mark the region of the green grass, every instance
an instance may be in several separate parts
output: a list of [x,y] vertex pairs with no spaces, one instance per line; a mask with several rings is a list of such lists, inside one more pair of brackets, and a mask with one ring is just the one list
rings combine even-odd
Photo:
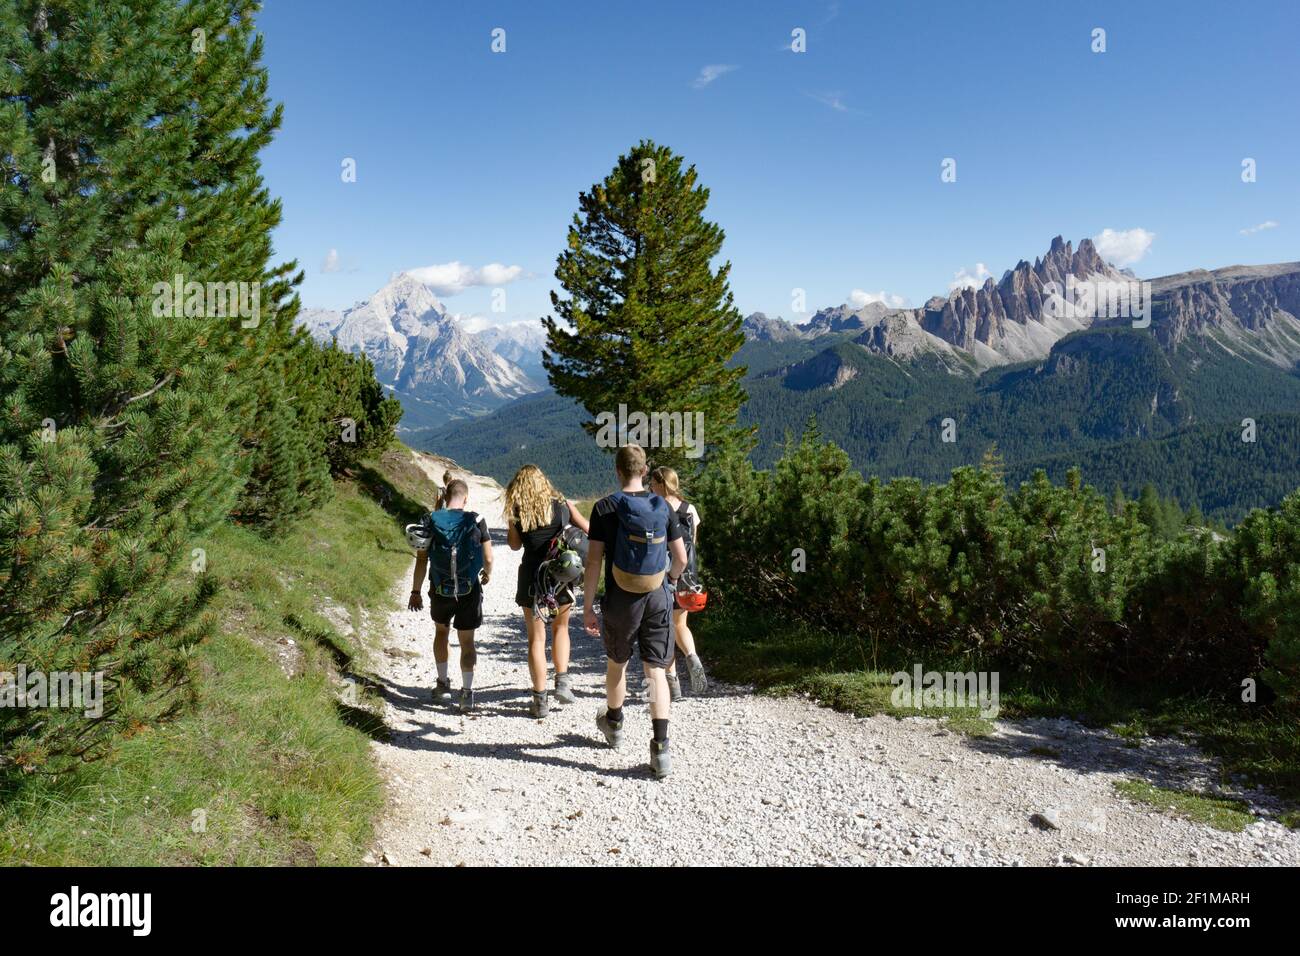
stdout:
[[1161,788],[1140,780],[1116,781],[1114,785],[1118,792],[1132,801],[1173,812],[1178,815],[1223,831],[1240,832],[1256,820],[1243,802],[1231,799],[1207,796],[1183,790]]
[[[898,717],[924,716],[944,718],[946,727],[964,735],[983,736],[991,732],[994,726],[973,708],[895,706],[891,699],[894,689],[890,678],[897,670],[911,671],[911,662],[892,660],[862,637],[841,635],[801,623],[793,623],[776,631],[758,623],[760,617],[713,611],[691,617],[702,652],[709,660],[712,673],[724,682],[753,684],[762,692],[775,695],[804,694],[833,709],[861,716],[888,714]],[[937,659],[927,670],[958,670]]]
[[[1154,681],[1138,687],[1107,684],[1084,677],[1070,685],[1032,684],[1004,672],[1000,681],[1000,718],[1069,717],[1093,727],[1108,727],[1137,748],[1145,738],[1190,734],[1202,749],[1220,759],[1227,784],[1237,777],[1252,785],[1261,785],[1300,808],[1300,722],[1262,705],[1233,704],[1226,698],[1167,694]],[[941,709],[899,710],[891,706],[889,675],[898,670],[911,670],[916,658],[891,647],[887,634],[873,642],[868,636],[838,634],[797,622],[773,626],[771,614],[735,613],[719,607],[691,618],[701,652],[709,661],[712,673],[725,682],[752,684],[768,694],[804,693],[830,707],[862,716],[883,713],[941,715],[955,731],[976,735],[988,733],[992,725],[970,711],[949,713]],[[979,670],[984,665],[926,658],[925,670]],[[1300,829],[1300,811],[1291,811],[1280,819],[1289,826]]]
[[[334,682],[345,672],[365,686],[367,648],[360,637],[362,608],[372,610],[372,631],[380,633],[390,584],[411,558],[399,524],[403,509],[427,491],[415,476],[396,469],[405,453],[401,451],[362,471],[357,482],[339,482],[334,498],[280,539],[268,540],[245,528],[228,525],[194,546],[207,550],[208,570],[224,585],[215,603],[221,633],[195,650],[196,705],[172,722],[145,728],[120,744],[111,757],[55,779],[31,778],[0,794],[0,864],[83,865],[220,865],[353,864],[365,852],[383,798],[382,783],[369,751],[370,737],[384,732],[372,691],[346,705],[339,701]],[[323,598],[331,602],[342,629],[316,611]],[[276,657],[291,661],[292,677],[286,675]]]

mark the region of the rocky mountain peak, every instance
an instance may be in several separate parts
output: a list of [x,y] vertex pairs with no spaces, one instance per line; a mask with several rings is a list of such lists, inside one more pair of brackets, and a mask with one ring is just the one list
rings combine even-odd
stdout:
[[407,273],[395,273],[386,284],[367,299],[342,312],[304,308],[298,320],[319,341],[335,340],[344,350],[366,354],[374,365],[377,379],[400,398],[406,411],[401,428],[442,424],[450,417],[485,412],[505,402],[541,389],[516,362],[494,350],[489,343],[465,331],[424,283]]
[[1040,358],[1048,354],[1053,343],[1066,334],[1089,326],[1090,317],[1061,317],[1052,315],[1043,307],[1055,290],[1066,291],[1071,277],[1077,280],[1100,279],[1123,282],[1128,278],[1103,260],[1090,239],[1081,240],[1077,249],[1060,235],[1053,238],[1047,252],[1031,264],[1022,259],[995,284],[991,277],[979,288],[965,287],[956,290],[940,304],[931,299],[921,311],[920,324],[927,331],[953,345],[973,353],[981,364],[989,365]]
[[443,305],[423,282],[407,273],[396,273],[385,285],[364,302],[359,304],[356,309],[368,308],[378,317],[385,319],[395,330],[406,336],[420,335],[426,323],[444,324],[448,322]]

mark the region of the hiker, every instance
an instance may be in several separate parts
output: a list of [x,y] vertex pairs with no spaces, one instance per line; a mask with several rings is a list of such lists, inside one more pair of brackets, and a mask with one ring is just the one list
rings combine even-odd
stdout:
[[568,670],[570,653],[569,616],[574,599],[573,586],[581,576],[582,559],[578,550],[568,545],[578,540],[565,532],[575,527],[585,536],[589,527],[587,520],[558,492],[537,466],[529,463],[520,468],[505,490],[507,542],[512,551],[522,549],[515,603],[523,609],[528,646],[528,662],[532,692],[530,712],[535,719],[548,716],[550,705],[546,685],[546,620],[550,618],[556,701],[567,705],[576,702]]
[[450,470],[446,470],[443,475],[442,486],[436,486],[438,490],[433,511],[441,510],[446,507],[446,489],[454,479],[454,475]]
[[[626,694],[626,667],[635,641],[647,676],[653,733],[650,749],[650,768],[657,779],[670,773],[668,726],[671,703],[664,669],[672,657],[671,614],[672,592],[686,565],[686,554],[676,516],[665,500],[643,487],[647,459],[641,446],[633,444],[619,448],[614,465],[621,490],[599,500],[591,511],[589,553],[585,564],[584,625],[589,635],[602,635],[607,656],[607,710],[597,717],[597,725],[610,747],[619,747],[623,734],[623,706]],[[599,625],[593,604],[603,563],[605,591],[602,601],[602,621]]]
[[426,515],[421,524],[408,526],[408,537],[417,547],[413,586],[408,603],[409,610],[422,610],[421,588],[427,568],[429,572],[430,611],[435,624],[434,653],[438,678],[431,694],[435,702],[446,702],[452,698],[449,676],[449,629],[454,626],[458,634],[462,680],[459,706],[462,713],[470,713],[474,708],[473,675],[476,662],[475,632],[482,622],[483,587],[490,581],[493,560],[491,541],[486,522],[473,512],[467,511],[468,487],[464,480],[451,478],[449,472],[441,507]]
[[[699,537],[700,517],[695,507],[681,496],[679,476],[672,467],[660,466],[651,471],[649,482],[651,491],[665,500],[677,518],[687,555],[687,566],[676,590],[672,616],[675,648],[680,649],[685,656],[693,694],[703,694],[707,689],[708,683],[704,666],[697,653],[692,633],[687,622],[689,611],[686,606],[692,595],[701,593],[696,557]],[[676,673],[674,654],[668,663],[666,673],[672,701],[678,701],[682,696],[680,681]]]

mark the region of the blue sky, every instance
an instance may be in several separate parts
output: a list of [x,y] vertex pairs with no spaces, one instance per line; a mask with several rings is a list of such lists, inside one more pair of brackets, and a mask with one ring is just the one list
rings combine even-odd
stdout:
[[[827,2],[487,3],[272,0],[261,16],[273,98],[286,106],[283,130],[263,157],[267,183],[285,205],[276,254],[298,259],[308,274],[300,291],[305,305],[340,308],[366,297],[398,270],[423,269],[450,311],[496,323],[547,314],[554,267],[579,191],[604,178],[620,154],[643,137],[665,143],[694,163],[711,193],[709,216],[722,225],[739,309],[793,317],[791,289],[805,288],[809,310],[883,292],[915,306],[982,264],[996,277],[1018,260],[1042,254],[1054,234],[1075,240],[1114,229],[1137,274],[1148,277],[1196,268],[1300,259],[1300,16],[1294,3]],[[357,182],[340,181],[344,157],[357,160]],[[957,160],[957,182],[940,182],[944,158]],[[789,50],[794,28],[806,30],[807,52]],[[1241,182],[1244,158],[1256,160],[1257,182]],[[505,289],[505,312],[490,311],[492,288]],[[505,29],[505,53],[491,52],[493,29]],[[1106,52],[1092,53],[1092,31],[1105,29]]]

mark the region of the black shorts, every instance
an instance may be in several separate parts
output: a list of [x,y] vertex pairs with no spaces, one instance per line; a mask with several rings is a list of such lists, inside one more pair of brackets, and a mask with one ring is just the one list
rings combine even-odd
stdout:
[[475,585],[472,591],[458,598],[448,597],[435,594],[430,594],[430,612],[435,623],[443,625],[451,625],[457,630],[476,630],[482,623],[483,590],[481,585]]
[[607,656],[617,663],[625,663],[630,659],[633,642],[638,647],[643,663],[654,666],[666,666],[672,655],[673,635],[670,609],[674,603],[666,586],[644,594],[633,594],[616,588],[608,589],[602,600],[602,634]]
[[[533,584],[520,580],[516,594],[516,603],[519,607],[531,609],[534,605]],[[571,585],[565,585],[557,589],[556,594],[557,604],[561,607],[575,603]]]

